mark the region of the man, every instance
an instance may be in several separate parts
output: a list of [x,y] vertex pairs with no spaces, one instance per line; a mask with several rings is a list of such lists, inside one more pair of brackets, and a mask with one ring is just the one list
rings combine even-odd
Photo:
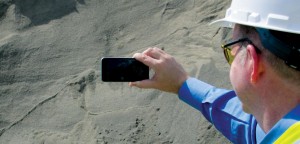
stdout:
[[230,78],[234,91],[219,89],[194,78],[189,77],[182,67],[175,61],[173,57],[158,48],[150,48],[142,53],[136,53],[134,57],[147,65],[155,71],[155,75],[151,79],[142,81],[129,83],[130,86],[134,86],[142,88],[153,88],[178,94],[179,98],[202,112],[206,119],[213,123],[218,130],[234,143],[300,143],[300,16],[298,15],[300,2],[295,0],[284,1],[280,0],[233,0],[230,7],[227,11],[225,18],[214,22],[226,27],[234,27],[232,32],[231,41],[222,46],[226,58],[230,66]]

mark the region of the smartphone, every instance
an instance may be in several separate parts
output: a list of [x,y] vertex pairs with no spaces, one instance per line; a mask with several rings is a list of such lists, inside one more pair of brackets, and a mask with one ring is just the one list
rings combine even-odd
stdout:
[[101,59],[102,75],[102,81],[107,82],[131,82],[138,81],[146,79],[149,79],[149,67],[133,58],[120,58],[110,57],[106,57]]

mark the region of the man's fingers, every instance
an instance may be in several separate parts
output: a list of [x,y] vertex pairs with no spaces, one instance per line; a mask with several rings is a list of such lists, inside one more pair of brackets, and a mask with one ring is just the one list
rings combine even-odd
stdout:
[[144,80],[140,81],[132,82],[129,83],[129,86],[134,86],[140,88],[153,88],[154,84],[154,82],[153,81],[149,79],[150,80]]
[[164,51],[159,48],[155,47],[150,47],[152,48],[149,48],[142,53],[146,55],[147,55],[155,59],[160,59],[161,57],[164,53]]
[[142,53],[137,53],[133,55],[134,58],[142,62],[146,65],[153,69],[155,69],[155,67],[154,67],[158,62],[162,60],[166,53],[162,50],[158,48],[154,47],[155,48],[149,48]]
[[155,64],[157,60],[151,57],[141,53],[135,53],[133,57],[139,61],[140,61],[151,68],[153,68],[153,67]]

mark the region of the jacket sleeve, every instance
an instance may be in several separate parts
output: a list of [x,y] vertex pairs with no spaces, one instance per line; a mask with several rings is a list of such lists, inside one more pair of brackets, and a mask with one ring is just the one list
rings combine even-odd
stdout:
[[214,87],[197,79],[193,78],[189,78],[181,87],[178,94],[180,99],[198,110],[203,114],[205,118],[209,121],[226,137],[231,141],[235,143],[249,143],[252,132],[251,127],[252,115],[243,112],[241,103],[236,95],[234,91],[230,90],[220,89]]

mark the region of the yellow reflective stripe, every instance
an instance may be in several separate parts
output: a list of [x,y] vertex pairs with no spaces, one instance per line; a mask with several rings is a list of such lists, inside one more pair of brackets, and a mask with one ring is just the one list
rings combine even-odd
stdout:
[[297,122],[291,126],[273,143],[276,144],[295,144],[295,143],[299,144],[300,142],[300,122]]

